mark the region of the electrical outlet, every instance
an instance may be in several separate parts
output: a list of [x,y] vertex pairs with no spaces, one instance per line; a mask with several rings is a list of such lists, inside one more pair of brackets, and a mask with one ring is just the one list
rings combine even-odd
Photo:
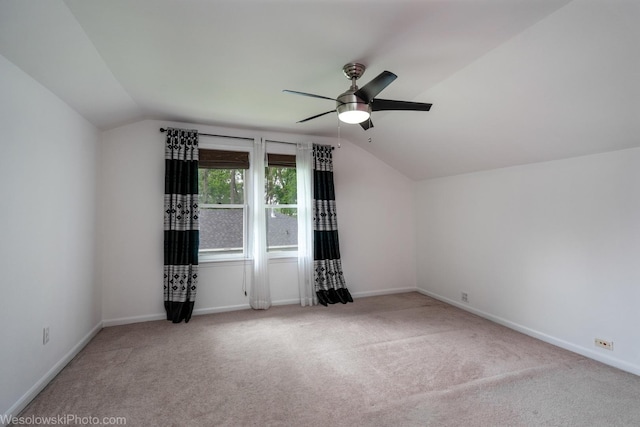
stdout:
[[49,341],[50,336],[49,332],[49,328],[48,326],[43,328],[43,345],[46,345]]
[[613,342],[611,341],[607,341],[602,339],[596,338],[595,341],[595,345],[599,347],[604,348],[608,350],[613,350]]
[[468,303],[468,294],[465,292],[461,292],[461,301],[465,303]]

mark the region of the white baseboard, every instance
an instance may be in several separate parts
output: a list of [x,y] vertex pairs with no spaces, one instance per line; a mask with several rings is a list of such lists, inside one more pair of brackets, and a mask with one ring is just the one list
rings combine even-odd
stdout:
[[226,306],[218,307],[204,308],[198,309],[194,309],[193,315],[204,315],[218,313],[233,311],[244,310],[252,308],[249,304],[241,304],[239,305]]
[[[106,327],[117,326],[150,321],[165,320],[166,318],[166,313],[158,313],[149,315],[135,316],[103,320],[103,326]],[[249,304],[217,307],[194,309],[192,314],[195,316],[232,311],[248,309],[251,308]]]
[[16,416],[43,390],[68,363],[80,352],[103,327],[102,321],[100,321],[47,372],[21,397],[3,414],[2,419],[8,419]]
[[419,291],[417,287],[410,287],[408,288],[392,288],[388,289],[371,291],[357,292],[351,292],[352,297],[356,298],[360,298],[376,296],[395,294],[402,293],[414,292]]
[[[126,325],[133,323],[148,322],[166,319],[167,315],[162,312],[157,314],[150,314],[142,316],[122,317],[115,319],[107,319],[102,321],[103,327]],[[358,298],[372,297],[381,295],[402,294],[408,292],[417,292],[419,288],[393,288],[374,291],[356,292],[351,292],[351,297]],[[247,310],[252,307],[248,304],[239,304],[237,305],[230,305],[219,307],[200,308],[193,310],[193,316],[201,316],[206,314],[223,313],[228,311]],[[272,306],[281,305],[300,304],[300,300],[296,298],[273,301],[271,303]]]
[[524,334],[556,346],[572,352],[636,375],[640,375],[640,366],[610,356],[604,355],[592,350],[552,336],[524,326],[508,320],[474,308],[466,304],[461,303],[423,289],[417,288],[418,292],[479,316]]
[[109,319],[103,320],[103,326],[106,327],[116,326],[129,324],[160,320],[166,319],[166,314],[162,313],[160,314],[156,314],[136,316],[126,317],[113,319]]
[[272,301],[272,306],[292,305],[301,305],[300,299],[299,298],[297,299],[292,299],[282,300]]

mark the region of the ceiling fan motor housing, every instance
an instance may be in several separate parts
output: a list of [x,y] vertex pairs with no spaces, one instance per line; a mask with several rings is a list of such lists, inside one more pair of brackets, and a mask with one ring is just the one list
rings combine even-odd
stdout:
[[336,110],[341,121],[354,124],[368,119],[371,113],[371,106],[355,95],[355,90],[350,89],[339,96],[336,101]]

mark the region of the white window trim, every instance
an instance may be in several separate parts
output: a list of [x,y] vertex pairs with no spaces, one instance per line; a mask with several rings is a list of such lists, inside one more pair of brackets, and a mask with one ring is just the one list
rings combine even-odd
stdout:
[[[296,155],[296,145],[289,143],[280,142],[267,139],[267,153],[280,154]],[[298,250],[269,250],[267,246],[267,255],[269,259],[297,258],[298,254]],[[265,208],[294,208],[298,209],[298,204],[282,204],[278,205],[270,204],[265,204]]]
[[215,253],[205,250],[198,253],[199,264],[203,264],[219,262],[242,261],[252,261],[250,243],[251,223],[250,219],[251,215],[250,206],[248,201],[253,199],[253,149],[256,138],[236,139],[220,137],[208,137],[199,141],[199,147],[205,149],[211,149],[248,152],[250,168],[245,170],[244,194],[244,203],[233,205],[215,205],[215,207],[243,207],[243,249],[242,253],[236,252],[228,252],[222,251]]
[[[252,250],[250,237],[253,232],[251,219],[253,206],[248,202],[253,200],[254,192],[253,178],[254,168],[254,144],[261,138],[244,138],[240,139],[220,137],[208,137],[199,141],[199,147],[205,149],[212,149],[249,152],[250,169],[245,170],[244,204],[230,205],[214,205],[218,208],[223,207],[238,207],[243,206],[243,253],[226,252],[210,253],[206,251],[199,251],[199,264],[226,262],[253,262]],[[266,140],[267,146],[267,152],[278,154],[296,154],[296,145],[270,140]],[[272,250],[267,253],[268,259],[293,259],[298,257],[298,249],[294,250]],[[289,207],[298,209],[298,204],[270,205],[264,204],[265,208],[285,208]]]

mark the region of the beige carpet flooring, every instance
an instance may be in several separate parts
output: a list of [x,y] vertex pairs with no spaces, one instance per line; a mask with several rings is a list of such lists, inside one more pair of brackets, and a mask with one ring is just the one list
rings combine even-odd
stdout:
[[640,378],[539,341],[417,293],[402,294],[356,299],[353,304],[324,307],[277,306],[265,311],[241,311],[194,317],[188,325],[159,321],[104,328],[70,364],[24,410],[21,417],[40,417],[73,414],[79,417],[125,417],[129,426],[556,426],[640,426]]

